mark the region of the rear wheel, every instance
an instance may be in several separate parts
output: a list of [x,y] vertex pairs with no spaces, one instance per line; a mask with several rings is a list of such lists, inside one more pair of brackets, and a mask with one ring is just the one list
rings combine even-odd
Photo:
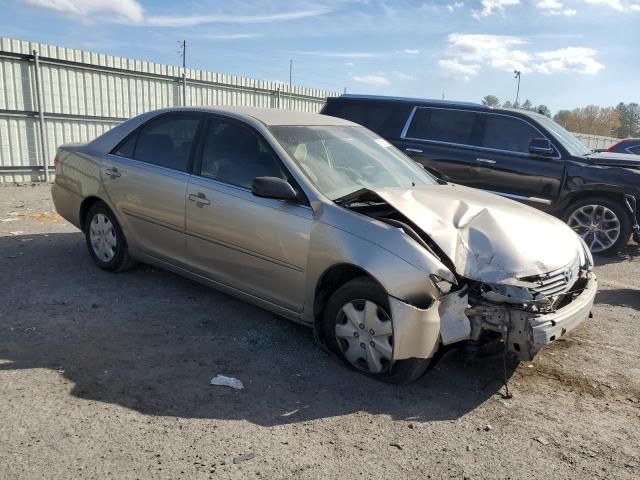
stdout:
[[324,336],[329,347],[354,369],[385,382],[397,384],[406,384],[418,379],[426,370],[429,364],[429,359],[419,359],[393,360],[393,322],[390,313],[387,295],[380,285],[368,277],[361,277],[347,283],[338,289],[330,298],[325,309],[323,321]]
[[566,214],[567,223],[585,242],[594,255],[612,255],[619,251],[629,240],[631,233],[631,220],[628,211],[620,204],[605,198],[594,197],[578,201],[568,208]]
[[96,202],[89,210],[84,224],[86,242],[91,256],[96,264],[104,270],[113,272],[126,270],[131,268],[136,264],[130,257],[128,251],[127,243],[121,228],[115,216],[107,206],[101,202]]

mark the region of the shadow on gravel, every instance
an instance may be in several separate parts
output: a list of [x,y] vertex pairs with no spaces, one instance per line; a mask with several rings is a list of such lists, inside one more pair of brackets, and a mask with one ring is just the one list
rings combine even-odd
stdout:
[[640,259],[640,245],[634,242],[629,242],[626,246],[621,249],[617,254],[610,256],[594,256],[594,262],[596,266],[601,266],[609,264],[614,264],[636,260]]
[[618,289],[600,290],[597,294],[595,301],[598,304],[606,304],[617,307],[622,307],[631,308],[636,310],[640,310],[640,291],[633,289],[620,288]]
[[[0,237],[0,271],[4,280],[0,295],[0,357],[2,370],[42,368],[54,370],[72,382],[71,395],[123,406],[148,415],[243,420],[267,426],[366,412],[414,422],[455,419],[469,412],[498,392],[502,384],[502,357],[489,357],[473,367],[464,367],[459,351],[449,352],[420,382],[402,387],[385,385],[353,372],[315,345],[311,330],[176,275],[147,266],[122,274],[104,273],[92,264],[80,233]],[[237,391],[208,384],[217,373],[238,377],[246,387]]]

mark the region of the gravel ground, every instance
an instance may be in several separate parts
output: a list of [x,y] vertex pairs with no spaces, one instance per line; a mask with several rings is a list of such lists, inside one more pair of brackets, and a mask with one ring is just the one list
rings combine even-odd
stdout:
[[[106,274],[92,264],[81,233],[55,214],[47,186],[0,187],[0,221],[0,236],[0,478],[302,478],[511,478],[595,478],[640,479],[640,344],[637,329],[640,324],[640,249],[631,243],[620,256],[597,263],[600,288],[592,318],[566,338],[545,349],[532,363],[520,364],[510,375],[511,400],[503,398],[501,357],[488,358],[471,367],[464,365],[459,351],[451,351],[420,382],[402,388],[382,384],[350,371],[315,345],[311,331],[228,296],[172,274],[145,265],[124,274]],[[246,385],[242,391],[208,384],[217,373],[235,376]]]

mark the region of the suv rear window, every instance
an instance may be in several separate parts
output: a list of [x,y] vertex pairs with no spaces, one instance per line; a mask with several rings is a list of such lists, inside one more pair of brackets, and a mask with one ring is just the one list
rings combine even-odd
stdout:
[[360,124],[386,138],[398,138],[413,106],[405,104],[390,102],[339,101],[329,101],[322,110],[322,114],[345,119]]
[[470,145],[473,132],[476,121],[477,114],[471,111],[424,108],[417,108],[414,114],[406,134],[407,138],[421,139],[466,145]]

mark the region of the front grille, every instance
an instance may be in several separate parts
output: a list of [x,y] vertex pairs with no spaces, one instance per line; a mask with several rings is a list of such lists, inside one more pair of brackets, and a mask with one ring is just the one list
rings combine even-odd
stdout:
[[569,290],[578,278],[580,267],[579,256],[575,261],[565,267],[545,274],[521,278],[520,280],[532,283],[530,289],[547,297],[552,297],[564,293]]

